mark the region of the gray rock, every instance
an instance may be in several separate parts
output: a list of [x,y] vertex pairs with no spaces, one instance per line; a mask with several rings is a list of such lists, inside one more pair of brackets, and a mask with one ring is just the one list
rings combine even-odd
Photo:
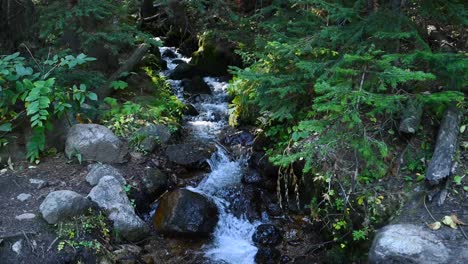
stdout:
[[102,164],[96,163],[98,164],[92,164],[88,165],[88,169],[89,171],[86,177],[86,181],[91,185],[94,186],[98,184],[100,179],[105,176],[112,176],[119,181],[121,185],[125,185],[126,184],[126,180],[124,178],[121,174],[119,170],[110,165],[106,164]]
[[81,155],[82,160],[89,161],[95,161],[105,163],[122,163],[126,161],[126,157],[128,153],[128,149],[125,143],[120,140],[107,128],[101,125],[93,124],[77,124],[72,127],[69,132],[67,137],[65,149],[66,155],[70,158],[74,158],[77,154]]
[[196,169],[203,168],[207,166],[206,161],[215,151],[215,147],[206,145],[200,142],[193,142],[191,143],[185,143],[168,146],[166,150],[166,155],[171,162],[187,167]]
[[27,220],[34,219],[36,215],[32,213],[25,213],[20,215],[19,215],[15,217],[15,219],[20,220]]
[[19,200],[23,202],[27,200],[33,196],[30,194],[22,193],[18,195],[17,198]]
[[142,181],[145,191],[148,195],[154,196],[162,194],[168,187],[169,179],[168,175],[164,173],[160,170],[156,168],[150,168],[145,171],[144,177],[143,175],[142,180]]
[[422,226],[418,226],[410,224],[397,224],[387,226],[378,232],[375,238],[369,254],[369,263],[377,264],[384,263],[390,263],[394,264],[399,263],[429,264],[448,263],[451,255],[451,250],[445,246],[443,242],[438,237]]
[[152,152],[159,146],[167,144],[170,139],[171,135],[169,128],[163,125],[158,124],[158,125],[152,124],[142,128],[136,132],[133,138],[137,141],[137,146],[142,150],[148,152]]
[[45,220],[50,224],[55,224],[67,218],[75,216],[83,213],[87,209],[91,206],[91,204],[88,199],[77,193],[73,191],[65,190],[50,192],[42,203],[39,208],[42,215]]
[[33,179],[35,178],[29,180],[29,181],[31,184],[39,186],[46,185],[46,181],[39,179]]
[[125,238],[129,240],[138,240],[143,238],[147,233],[147,229],[144,221],[137,216],[123,188],[118,180],[111,176],[105,176],[100,179],[98,184],[91,190],[88,196],[94,202],[101,208],[105,210],[110,220],[113,221],[113,226],[115,230]]
[[189,236],[198,237],[205,237],[210,235],[213,231],[218,221],[218,208],[212,201],[200,194],[184,189],[180,189],[163,196],[155,213],[154,221],[154,225],[157,231],[167,235],[183,237]]
[[22,240],[20,240],[16,241],[12,246],[12,249],[15,253],[19,255],[20,253],[21,255],[22,247]]

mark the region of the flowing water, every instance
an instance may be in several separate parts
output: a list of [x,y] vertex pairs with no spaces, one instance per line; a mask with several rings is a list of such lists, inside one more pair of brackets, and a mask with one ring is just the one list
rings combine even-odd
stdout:
[[[254,263],[254,257],[257,251],[251,240],[252,235],[260,221],[251,222],[244,216],[236,217],[230,207],[230,201],[228,191],[241,184],[242,175],[245,170],[247,157],[242,157],[232,160],[222,146],[218,145],[218,149],[208,162],[212,171],[196,186],[186,188],[199,193],[213,200],[219,208],[219,221],[215,230],[211,242],[203,247],[205,256],[214,261],[233,264],[249,264]],[[180,80],[169,80],[177,97],[185,103],[192,103],[199,113],[196,117],[185,117],[185,124],[184,129],[188,131],[191,137],[203,140],[218,142],[220,132],[228,125],[228,105],[227,82],[213,77],[203,77],[204,81],[211,87],[212,95],[199,95],[186,100]],[[162,56],[167,62],[168,70],[162,73],[166,78],[180,61],[189,62],[190,58],[184,57],[173,48],[164,47],[160,48],[161,55],[168,49],[176,55],[171,57]]]

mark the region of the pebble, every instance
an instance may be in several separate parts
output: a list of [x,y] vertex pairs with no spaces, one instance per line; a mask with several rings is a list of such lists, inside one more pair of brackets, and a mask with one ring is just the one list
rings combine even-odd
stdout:
[[19,215],[15,217],[18,220],[27,220],[35,218],[36,215],[32,213],[26,213]]
[[12,250],[19,255],[21,253],[22,247],[22,240],[19,240],[12,245]]
[[37,185],[37,189],[41,189],[47,186],[48,184],[48,182],[40,179],[30,179],[29,182],[34,185]]
[[18,195],[17,198],[19,200],[23,202],[29,199],[29,197],[30,199],[32,195],[30,194],[22,193]]

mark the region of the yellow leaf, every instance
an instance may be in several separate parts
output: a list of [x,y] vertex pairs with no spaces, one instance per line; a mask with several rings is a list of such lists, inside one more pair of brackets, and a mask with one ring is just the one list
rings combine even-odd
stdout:
[[364,198],[364,196],[360,196],[357,201],[358,205],[363,205],[364,201],[365,196]]
[[454,229],[457,229],[457,225],[450,216],[444,216],[443,220],[442,218],[442,223],[443,223],[448,226]]
[[435,222],[431,224],[427,224],[428,227],[432,230],[436,230],[440,229],[441,225],[441,222],[437,221],[438,222]]
[[453,213],[450,217],[455,224],[460,225],[466,225],[464,222],[460,221],[456,215],[454,214]]

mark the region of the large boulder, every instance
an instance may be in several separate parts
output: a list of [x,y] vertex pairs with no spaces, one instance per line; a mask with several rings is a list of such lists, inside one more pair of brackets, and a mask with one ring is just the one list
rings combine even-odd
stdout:
[[170,139],[171,135],[169,128],[163,125],[157,124],[151,124],[138,130],[133,137],[136,142],[137,147],[142,150],[149,153],[153,152],[158,146],[164,145],[168,143]]
[[161,200],[154,217],[154,225],[157,231],[170,236],[178,236],[183,237],[187,236],[200,237],[200,236],[205,237],[210,235],[213,231],[218,221],[218,211],[217,207],[212,201],[200,194],[184,189],[179,189],[165,195]]
[[69,132],[67,137],[65,149],[66,154],[70,159],[77,155],[81,155],[81,159],[87,161],[95,161],[105,163],[121,163],[125,162],[128,151],[126,144],[117,138],[114,133],[104,126],[96,124],[77,124],[72,127]]
[[197,76],[191,79],[183,79],[181,83],[184,89],[184,92],[190,94],[211,94],[211,88],[202,78],[198,76]]
[[190,168],[200,169],[208,167],[206,160],[210,158],[215,151],[215,147],[198,142],[192,142],[190,143],[185,143],[173,145],[168,146],[165,153],[168,158],[168,160],[176,164],[184,166]]
[[113,222],[114,229],[126,239],[133,241],[144,238],[147,234],[147,229],[143,220],[138,217],[120,182],[112,176],[104,176],[94,188],[90,192],[88,196],[94,202],[108,214],[108,218]]
[[193,63],[198,71],[203,75],[216,76],[224,76],[228,74],[228,66],[241,66],[241,59],[234,51],[237,46],[233,43],[222,39],[210,32],[208,32],[199,37],[199,49],[193,53],[191,63]]
[[49,193],[45,199],[41,204],[39,208],[42,215],[45,220],[50,224],[55,224],[68,218],[79,215],[85,212],[91,205],[90,201],[83,196],[75,192],[67,190],[62,190]]
[[93,186],[97,185],[102,177],[107,176],[112,176],[118,180],[121,184],[121,185],[125,185],[126,181],[122,175],[119,170],[110,165],[106,164],[102,164],[96,163],[97,164],[92,164],[88,165],[88,169],[89,171],[86,177],[86,181],[91,185]]
[[377,264],[382,263],[404,263],[425,264],[448,263],[451,255],[451,250],[445,246],[439,238],[423,226],[418,226],[410,224],[398,224],[387,226],[380,230],[375,238],[369,254],[369,263],[373,263]]

